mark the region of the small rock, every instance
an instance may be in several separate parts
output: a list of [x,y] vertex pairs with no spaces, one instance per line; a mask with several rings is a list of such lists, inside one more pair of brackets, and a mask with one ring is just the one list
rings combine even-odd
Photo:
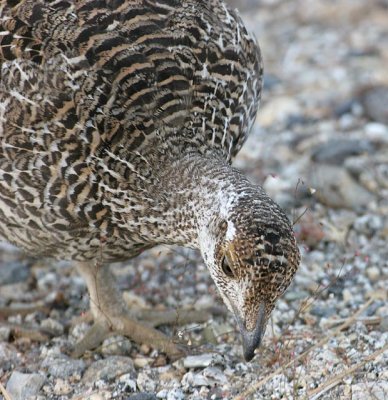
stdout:
[[81,376],[86,367],[84,360],[79,360],[73,359],[65,355],[61,354],[56,354],[54,355],[49,355],[42,361],[41,367],[47,369],[47,373],[52,376],[57,378],[66,379],[72,376]]
[[69,394],[72,390],[72,386],[68,383],[70,382],[61,379],[57,379],[54,386],[54,394],[57,395],[65,395]]
[[383,228],[383,222],[381,217],[377,215],[366,214],[357,218],[354,222],[353,226],[356,231],[364,234],[370,236],[374,235],[377,231]]
[[311,182],[313,187],[317,190],[315,196],[324,204],[330,207],[337,208],[344,208],[357,209],[365,207],[371,203],[374,198],[371,193],[366,190],[353,179],[345,169],[333,165],[321,164],[315,164],[313,168],[311,168]]
[[29,398],[33,397],[37,395],[45,380],[45,379],[42,375],[33,373],[34,374],[27,374],[14,371],[10,377],[7,383],[6,389],[12,400],[25,400]]
[[311,157],[314,162],[331,164],[334,165],[339,165],[343,164],[344,160],[348,157],[366,153],[371,153],[373,150],[373,146],[369,141],[365,140],[341,140],[335,139],[324,143],[317,146],[313,149]]
[[15,262],[7,262],[4,267],[3,264],[0,269],[0,286],[3,285],[12,284],[25,281],[29,277],[30,273],[29,267],[25,263]]
[[368,277],[372,282],[375,282],[379,279],[380,275],[380,270],[376,266],[372,266],[366,269],[366,273]]
[[337,314],[337,310],[335,307],[331,307],[323,306],[313,305],[310,310],[310,313],[315,316],[319,317],[323,318],[322,317],[326,318]]
[[166,400],[184,400],[185,398],[185,396],[183,392],[180,388],[175,388],[173,389],[168,391],[166,398]]
[[365,135],[370,139],[379,141],[388,142],[388,128],[386,125],[379,123],[375,122],[371,122],[366,124],[364,128],[365,132]]
[[383,316],[381,321],[379,325],[379,330],[382,332],[388,332],[388,316]]
[[59,322],[51,318],[47,318],[47,319],[42,320],[40,325],[43,328],[51,334],[55,336],[59,336],[63,334],[64,330],[64,329],[63,325]]
[[388,86],[374,86],[363,90],[360,98],[360,102],[363,107],[365,115],[372,120],[384,124],[388,125]]
[[151,364],[154,360],[154,359],[149,357],[139,356],[140,357],[136,357],[134,360],[133,359],[135,368],[140,369],[141,369]]
[[157,400],[157,398],[156,394],[152,393],[139,393],[131,395],[126,399],[129,400]]
[[140,372],[139,373],[137,377],[137,386],[138,386],[140,390],[148,392],[154,392],[155,391],[157,386],[157,382],[159,382],[159,377],[156,371],[157,370],[144,370]]
[[101,353],[107,356],[112,355],[129,355],[131,351],[132,347],[131,343],[129,339],[123,336],[113,336],[109,337],[103,341],[101,348]]
[[100,380],[108,381],[117,377],[124,374],[128,374],[135,375],[135,371],[134,367],[133,362],[129,357],[119,356],[110,356],[108,358],[96,361],[88,367],[82,379],[84,383],[92,384],[97,381]]
[[218,385],[222,384],[226,384],[228,381],[226,376],[225,375],[219,368],[215,367],[207,367],[203,372],[204,376],[213,382]]
[[223,360],[223,358],[221,355],[213,353],[208,353],[210,354],[203,354],[191,356],[189,356],[183,359],[183,365],[186,369],[193,368],[200,368],[207,367],[211,365],[220,364],[222,364]]
[[184,375],[182,379],[182,384],[187,387],[194,386],[196,387],[203,386],[213,387],[217,385],[224,384],[228,382],[227,378],[223,372],[219,368],[215,367],[208,367],[198,373],[189,372]]
[[202,372],[198,373],[194,373],[190,371],[184,375],[182,381],[182,385],[187,388],[194,386],[194,387],[207,386],[209,385],[209,381],[203,376]]
[[270,100],[270,101],[263,105],[257,119],[260,125],[266,127],[270,126],[276,122],[283,122],[287,120],[287,118],[293,115],[299,115],[301,111],[299,104],[294,98],[285,96],[281,97],[280,96]]
[[342,293],[344,302],[348,302],[352,300],[353,298],[352,292],[347,288],[345,288]]
[[2,326],[1,328],[0,326],[0,341],[8,342],[10,338],[11,332],[11,328],[6,326]]

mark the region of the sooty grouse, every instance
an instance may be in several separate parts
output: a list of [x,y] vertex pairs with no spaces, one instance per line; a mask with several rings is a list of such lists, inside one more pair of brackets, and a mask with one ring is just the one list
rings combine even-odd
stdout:
[[1,0],[0,5],[0,236],[36,256],[46,256],[75,261],[87,284],[95,324],[76,349],[77,354],[98,345],[109,330],[124,333],[137,342],[147,342],[171,355],[180,350],[161,333],[130,318],[106,264],[130,258],[158,244],[175,244],[199,249],[227,307],[234,314],[243,338],[245,359],[250,360],[260,342],[276,300],[288,286],[298,266],[299,254],[289,221],[281,209],[257,186],[253,184],[229,164],[245,141],[256,115],[262,84],[261,56],[255,40],[248,34],[239,16],[218,0]]

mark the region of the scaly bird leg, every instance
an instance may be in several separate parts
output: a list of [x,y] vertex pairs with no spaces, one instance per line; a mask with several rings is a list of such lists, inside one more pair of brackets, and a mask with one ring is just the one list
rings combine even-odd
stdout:
[[77,264],[77,269],[84,278],[86,282],[90,298],[90,304],[91,310],[94,320],[94,324],[81,341],[77,343],[72,355],[77,358],[86,352],[99,346],[105,338],[115,333],[126,336],[138,344],[146,344],[165,353],[172,358],[176,358],[183,355],[183,351],[169,338],[160,332],[150,327],[144,325],[130,318],[124,301],[115,284],[114,278],[107,265],[102,265],[97,262],[85,262]]

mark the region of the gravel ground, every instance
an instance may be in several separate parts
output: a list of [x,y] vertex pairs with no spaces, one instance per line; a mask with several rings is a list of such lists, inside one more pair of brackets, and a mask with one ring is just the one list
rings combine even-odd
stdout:
[[[198,254],[179,248],[156,248],[127,263],[114,266],[118,282],[128,301],[138,307],[177,310],[177,322],[186,307],[200,309],[212,307],[216,312],[213,318],[205,323],[160,328],[166,333],[187,343],[192,349],[192,356],[173,362],[144,345],[140,347],[121,337],[109,338],[102,347],[80,359],[72,359],[68,355],[72,346],[86,331],[88,300],[84,283],[69,264],[29,258],[4,243],[0,251],[0,399],[91,399],[169,399],[323,399],[382,400],[388,398],[388,307],[387,300],[388,246],[388,4],[386,0],[341,0],[334,2],[323,0],[229,0],[233,6],[240,6],[242,17],[259,38],[265,61],[265,87],[261,109],[253,132],[235,163],[284,207],[294,222],[303,257],[301,266],[293,283],[278,304],[266,333],[263,345],[252,362],[243,363],[241,343],[233,318],[225,309]],[[8,307],[20,307],[20,313],[7,317]]]

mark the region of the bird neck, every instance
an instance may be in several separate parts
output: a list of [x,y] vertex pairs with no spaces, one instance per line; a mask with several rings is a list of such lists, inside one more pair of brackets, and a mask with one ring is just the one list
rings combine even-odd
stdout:
[[153,191],[153,198],[148,215],[144,216],[143,227],[152,222],[154,226],[154,233],[150,232],[148,236],[153,236],[154,243],[175,244],[199,249],[208,234],[211,227],[217,225],[218,220],[226,219],[229,211],[237,196],[252,186],[242,174],[223,159],[216,155],[194,155],[190,154],[170,163],[166,168],[159,172]]

